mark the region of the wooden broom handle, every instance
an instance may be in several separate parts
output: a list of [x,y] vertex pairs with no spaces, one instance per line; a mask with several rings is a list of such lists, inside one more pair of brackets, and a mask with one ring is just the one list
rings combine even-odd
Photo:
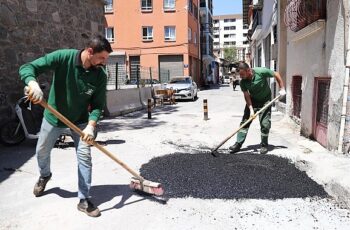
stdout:
[[277,100],[282,96],[280,95],[279,95],[271,101],[265,105],[256,113],[252,116],[245,122],[234,132],[224,140],[213,150],[211,151],[216,151],[232,137],[240,130],[245,127],[248,123],[255,119],[257,116],[258,115],[264,111],[264,110],[270,106]]
[[[47,101],[42,100],[39,104],[50,111],[52,113],[62,122],[81,136],[84,136],[84,133],[74,124],[65,117],[55,109],[46,102]],[[142,182],[144,181],[144,178],[140,176],[137,172],[132,169],[119,159],[110,152],[95,141],[92,141],[92,145],[94,146],[109,157],[120,165],[138,179]]]

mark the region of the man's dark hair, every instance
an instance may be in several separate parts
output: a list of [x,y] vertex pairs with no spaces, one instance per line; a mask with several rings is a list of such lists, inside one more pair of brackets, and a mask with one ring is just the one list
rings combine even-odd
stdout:
[[240,69],[245,70],[251,69],[250,68],[250,67],[247,63],[243,62],[240,62],[238,66],[239,71]]
[[110,44],[106,38],[100,35],[94,35],[90,40],[87,45],[87,48],[92,48],[94,53],[98,53],[104,51],[108,51],[106,52],[110,53],[113,51]]

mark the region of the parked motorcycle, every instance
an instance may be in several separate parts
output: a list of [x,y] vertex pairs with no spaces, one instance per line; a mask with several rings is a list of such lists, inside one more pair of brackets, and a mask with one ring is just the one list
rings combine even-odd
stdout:
[[[16,117],[3,124],[0,130],[0,140],[4,145],[9,146],[17,145],[22,142],[26,139],[38,139],[42,121],[44,108],[42,106],[31,103],[26,97],[22,97],[16,102],[15,109]],[[70,135],[70,132],[67,128],[67,132],[64,133],[59,137],[58,142],[64,142],[67,135]]]

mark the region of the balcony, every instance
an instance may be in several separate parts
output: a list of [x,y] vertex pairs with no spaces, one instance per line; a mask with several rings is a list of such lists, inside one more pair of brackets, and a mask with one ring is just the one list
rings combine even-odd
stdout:
[[284,18],[285,16],[285,21],[288,28],[294,32],[297,32],[319,20],[323,20],[326,19],[327,1],[325,0],[303,1],[301,0],[290,0],[286,8]]
[[254,40],[260,35],[262,28],[262,11],[260,10],[256,10],[254,16],[252,27],[252,34],[251,39]]

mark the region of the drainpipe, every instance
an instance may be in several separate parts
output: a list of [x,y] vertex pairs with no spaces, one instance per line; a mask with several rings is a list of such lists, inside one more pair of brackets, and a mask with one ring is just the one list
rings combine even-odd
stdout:
[[345,65],[346,69],[345,74],[343,94],[343,102],[341,119],[338,152],[347,154],[350,150],[350,87],[349,83],[350,75],[350,41],[349,36],[350,38],[349,19],[349,5],[348,0],[343,0],[344,12],[344,19],[345,29],[344,33],[345,49]]

